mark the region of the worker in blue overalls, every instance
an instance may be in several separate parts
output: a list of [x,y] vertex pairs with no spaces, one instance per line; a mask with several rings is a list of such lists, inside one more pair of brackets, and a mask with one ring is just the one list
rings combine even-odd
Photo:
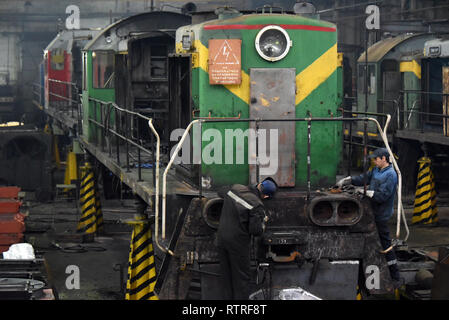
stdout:
[[[369,157],[374,161],[375,167],[366,174],[366,181],[369,186],[365,195],[371,199],[376,224],[380,239],[381,244],[384,250],[391,247],[391,239],[388,225],[388,221],[394,213],[394,201],[397,188],[398,179],[397,174],[390,161],[390,156],[387,148],[377,148]],[[395,283],[396,286],[401,284],[401,280],[394,248],[386,253],[386,258],[389,268],[391,277]],[[339,187],[350,184],[357,186],[364,186],[365,174],[357,176],[349,176],[338,181],[336,185]],[[364,194],[364,187],[356,188],[356,193],[360,194]]]

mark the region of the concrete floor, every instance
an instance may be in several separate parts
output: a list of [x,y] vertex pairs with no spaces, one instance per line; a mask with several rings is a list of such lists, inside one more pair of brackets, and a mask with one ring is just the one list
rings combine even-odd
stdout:
[[[74,201],[69,202],[65,201],[44,204],[26,200],[24,204],[29,204],[25,240],[32,244],[37,254],[42,255],[46,260],[50,279],[60,299],[93,300],[115,300],[124,298],[123,288],[120,287],[120,272],[116,265],[120,264],[124,267],[123,272],[124,281],[126,281],[127,265],[132,228],[118,221],[133,218],[133,207],[119,201],[103,201],[104,229],[104,234],[95,237],[93,242],[83,243],[81,237],[75,233],[79,216],[78,210]],[[67,289],[66,280],[72,273],[66,273],[67,266],[74,266],[79,268],[80,289]],[[84,252],[75,251],[70,253],[59,248],[69,249],[74,247],[78,250],[81,245]],[[56,243],[60,248],[56,247]]]
[[[438,251],[438,246],[449,246],[449,205],[441,199],[440,204],[437,200],[438,214],[439,220],[436,224],[426,225],[411,225],[411,221],[413,214],[413,205],[410,203],[404,203],[404,209],[410,233],[407,243],[410,248],[421,248],[427,251]],[[396,233],[396,227],[397,217],[395,214],[390,221],[390,225],[391,235],[394,237]],[[400,239],[404,239],[406,233],[403,224],[401,224],[401,230]]]
[[[95,300],[120,300],[124,298],[123,288],[120,288],[120,271],[115,271],[113,267],[120,263],[123,267],[124,282],[126,278],[129,247],[132,230],[130,226],[118,221],[132,218],[134,214],[133,200],[126,200],[122,202],[117,200],[102,201],[105,226],[103,235],[95,237],[94,242],[80,244],[80,239],[73,241],[79,216],[79,212],[75,202],[66,200],[50,203],[41,203],[25,198],[23,208],[27,213],[25,240],[33,245],[37,254],[44,255],[48,265],[49,276],[60,299]],[[430,252],[437,252],[439,246],[449,245],[449,208],[446,204],[439,206],[439,224],[434,226],[411,225],[411,220],[413,209],[412,202],[404,203],[410,233],[407,243],[410,249],[417,248]],[[66,273],[66,268],[71,265],[78,266],[80,273],[80,289],[67,289],[66,281],[70,274]],[[81,245],[88,251],[77,253],[68,253],[56,247],[54,242],[63,248]],[[393,237],[396,233],[396,215],[390,221],[391,233]],[[405,230],[402,224],[400,240],[405,237]],[[72,237],[72,242],[68,242],[67,238]]]

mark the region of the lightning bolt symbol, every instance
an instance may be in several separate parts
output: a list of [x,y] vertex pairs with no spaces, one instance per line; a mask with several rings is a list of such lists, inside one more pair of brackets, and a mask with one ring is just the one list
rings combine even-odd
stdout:
[[228,47],[223,47],[223,55],[226,56],[226,60],[228,60],[228,59],[230,52],[225,49]]

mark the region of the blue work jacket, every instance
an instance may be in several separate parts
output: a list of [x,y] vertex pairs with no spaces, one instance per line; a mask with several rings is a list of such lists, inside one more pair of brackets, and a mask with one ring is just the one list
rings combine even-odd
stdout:
[[[398,181],[397,174],[392,165],[391,164],[387,167],[382,169],[375,167],[367,173],[367,184],[369,184],[368,190],[373,190],[374,194],[372,198],[373,208],[376,221],[386,221],[393,215],[394,209],[394,202]],[[352,176],[352,184],[356,186],[363,186],[364,182],[364,173],[359,176]]]

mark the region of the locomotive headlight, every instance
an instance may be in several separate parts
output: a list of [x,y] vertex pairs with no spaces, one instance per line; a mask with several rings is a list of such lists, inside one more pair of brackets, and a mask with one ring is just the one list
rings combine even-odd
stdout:
[[257,35],[255,41],[255,46],[258,53],[263,59],[267,60],[272,62],[280,60],[286,56],[290,49],[292,45],[292,41],[290,40],[289,36],[285,30],[278,26],[271,25],[263,28]]

